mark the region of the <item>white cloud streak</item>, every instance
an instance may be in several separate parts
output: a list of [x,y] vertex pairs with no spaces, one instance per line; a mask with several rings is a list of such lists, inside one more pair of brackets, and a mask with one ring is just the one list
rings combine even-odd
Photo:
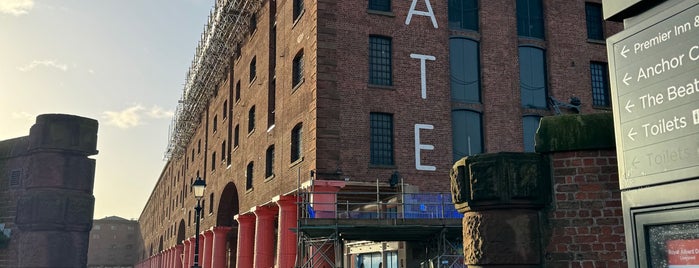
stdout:
[[29,10],[33,8],[34,4],[34,0],[0,0],[0,13],[3,13],[17,16],[27,14]]
[[115,126],[122,129],[126,129],[136,127],[145,123],[143,119],[155,119],[170,118],[175,114],[171,111],[168,111],[158,106],[153,106],[148,109],[139,104],[137,104],[130,107],[128,107],[120,111],[107,111],[103,112],[103,116],[106,120],[106,124]]
[[26,72],[30,71],[35,68],[39,66],[54,68],[65,72],[66,71],[68,70],[68,66],[66,64],[62,64],[52,60],[35,60],[30,63],[24,66],[16,68],[20,71],[25,72]]

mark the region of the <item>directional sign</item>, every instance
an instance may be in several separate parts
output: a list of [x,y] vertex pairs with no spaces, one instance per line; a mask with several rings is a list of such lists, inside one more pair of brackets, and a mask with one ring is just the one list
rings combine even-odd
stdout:
[[620,185],[622,189],[655,184],[695,177],[699,177],[699,4],[694,1],[686,1],[665,10],[634,26],[608,39],[607,43],[610,68],[613,109],[620,181]]

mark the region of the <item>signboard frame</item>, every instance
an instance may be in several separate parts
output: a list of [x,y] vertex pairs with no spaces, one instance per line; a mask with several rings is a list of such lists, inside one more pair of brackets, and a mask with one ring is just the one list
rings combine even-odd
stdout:
[[[684,2],[670,7],[623,31],[607,39],[611,94],[619,171],[620,189],[627,189],[699,177],[699,126],[691,115],[693,109],[699,109],[699,93],[693,93],[674,103],[668,101],[670,93],[664,92],[672,85],[682,85],[690,81],[688,77],[699,79],[699,60],[689,60],[689,56],[679,57],[680,51],[689,49],[695,45],[699,46],[699,27],[695,27],[695,16],[699,16],[699,3]],[[676,21],[691,21],[691,31],[675,33],[670,31],[665,35],[667,29],[676,30]],[[661,72],[642,79],[643,75],[639,69],[656,66],[661,63]],[[643,40],[650,40],[656,42],[647,47]],[[675,114],[685,115],[681,121]],[[665,57],[668,53],[678,57]],[[674,59],[676,68],[671,68]],[[685,109],[690,109],[688,118]],[[661,101],[657,103],[658,94]]]

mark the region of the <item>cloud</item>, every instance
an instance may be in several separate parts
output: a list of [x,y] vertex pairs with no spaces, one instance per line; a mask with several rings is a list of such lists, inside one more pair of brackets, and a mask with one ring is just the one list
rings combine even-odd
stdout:
[[152,106],[149,110],[139,104],[138,104],[128,107],[120,111],[105,111],[102,116],[107,120],[106,124],[115,126],[119,128],[126,129],[145,124],[144,119],[159,119],[172,117],[174,113],[171,111],[167,111],[158,106]]
[[34,4],[34,0],[0,0],[0,13],[9,14],[17,16],[27,14],[29,10],[33,8]]
[[[37,67],[37,66],[41,66],[55,68],[63,71],[67,71],[69,67],[65,64],[61,64],[56,62],[57,61],[49,60],[35,60],[30,63],[24,66],[16,68],[18,69],[18,70],[23,72],[27,72]],[[0,1],[4,1],[5,0],[0,0]]]

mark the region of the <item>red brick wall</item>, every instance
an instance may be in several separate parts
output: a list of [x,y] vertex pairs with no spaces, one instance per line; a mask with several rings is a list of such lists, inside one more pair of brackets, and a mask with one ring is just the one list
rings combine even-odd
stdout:
[[627,267],[626,252],[616,157],[615,150],[606,151],[586,151],[551,153],[553,168],[553,195],[555,199],[547,220],[550,225],[550,233],[544,234],[545,256],[546,267]]

